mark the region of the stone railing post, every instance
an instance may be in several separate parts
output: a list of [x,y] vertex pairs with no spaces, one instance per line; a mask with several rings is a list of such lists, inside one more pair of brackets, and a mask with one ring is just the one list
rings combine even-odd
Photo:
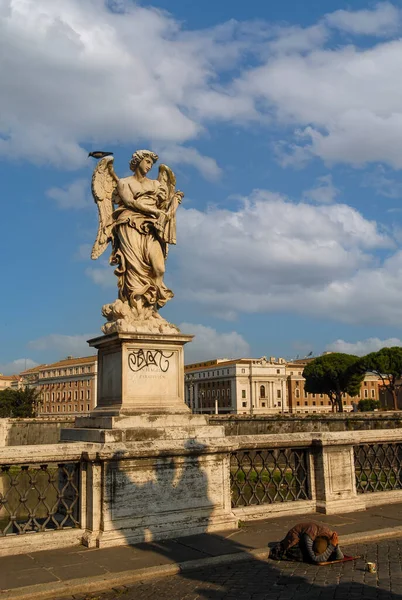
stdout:
[[99,539],[101,535],[102,519],[102,479],[103,467],[102,462],[94,460],[86,460],[85,465],[87,466],[83,468],[82,487],[83,492],[82,505],[82,515],[83,517],[82,526],[85,531],[82,540],[83,545],[90,548],[99,546]]
[[343,512],[353,512],[365,509],[365,503],[356,492],[353,444],[351,440],[340,440],[336,434],[321,434],[320,439],[312,439],[316,504],[317,512],[328,514]]

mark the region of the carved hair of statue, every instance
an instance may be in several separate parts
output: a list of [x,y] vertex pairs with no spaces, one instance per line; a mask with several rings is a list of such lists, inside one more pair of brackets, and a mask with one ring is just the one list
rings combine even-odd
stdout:
[[148,150],[138,150],[133,154],[129,164],[130,168],[131,171],[135,172],[136,169],[143,159],[149,156],[153,161],[155,163],[158,159],[158,155]]

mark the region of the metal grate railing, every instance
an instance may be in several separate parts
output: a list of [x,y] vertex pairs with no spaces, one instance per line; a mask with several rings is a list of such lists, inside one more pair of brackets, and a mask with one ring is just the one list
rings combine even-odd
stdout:
[[394,443],[377,443],[375,444],[364,444],[354,447],[354,459],[356,483],[356,489],[357,493],[368,493],[402,489],[402,444]]
[[231,453],[230,464],[231,498],[233,508],[269,503],[286,502],[300,500],[308,500],[310,496],[308,480],[308,449],[280,449],[241,450]]
[[0,536],[79,527],[79,463],[61,463],[59,464],[25,465],[4,465],[0,467]]

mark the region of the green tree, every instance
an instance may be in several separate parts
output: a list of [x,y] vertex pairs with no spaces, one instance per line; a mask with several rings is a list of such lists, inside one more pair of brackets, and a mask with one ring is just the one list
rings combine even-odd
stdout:
[[358,410],[362,412],[373,411],[380,408],[380,403],[378,400],[370,399],[363,399],[358,402]]
[[310,393],[326,394],[329,398],[333,410],[337,409],[339,412],[343,412],[342,394],[347,393],[351,396],[357,396],[359,392],[361,383],[365,374],[354,370],[355,365],[358,360],[357,356],[341,353],[329,353],[315,359],[304,368],[303,375],[305,379],[305,390]]
[[398,395],[402,385],[402,347],[388,347],[369,354],[361,358],[355,367],[361,371],[369,371],[379,376],[385,389],[390,393],[393,400],[394,410],[398,410]]
[[0,391],[0,417],[18,417],[22,418],[30,417],[34,417],[36,413],[36,410],[40,395],[38,391],[33,388],[25,387],[25,389],[15,390],[8,388],[4,390]]

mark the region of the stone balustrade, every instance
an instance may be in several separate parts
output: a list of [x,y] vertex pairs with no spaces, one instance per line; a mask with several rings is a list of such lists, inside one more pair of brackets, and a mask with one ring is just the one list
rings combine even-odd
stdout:
[[234,528],[240,520],[267,518],[271,516],[289,515],[292,523],[297,514],[316,511],[328,514],[363,510],[367,507],[402,500],[402,429],[391,430],[230,436],[196,437],[185,439],[146,439],[142,441],[118,443],[76,442],[34,446],[17,446],[0,448],[0,555],[60,547],[82,543],[90,547],[118,545]]

